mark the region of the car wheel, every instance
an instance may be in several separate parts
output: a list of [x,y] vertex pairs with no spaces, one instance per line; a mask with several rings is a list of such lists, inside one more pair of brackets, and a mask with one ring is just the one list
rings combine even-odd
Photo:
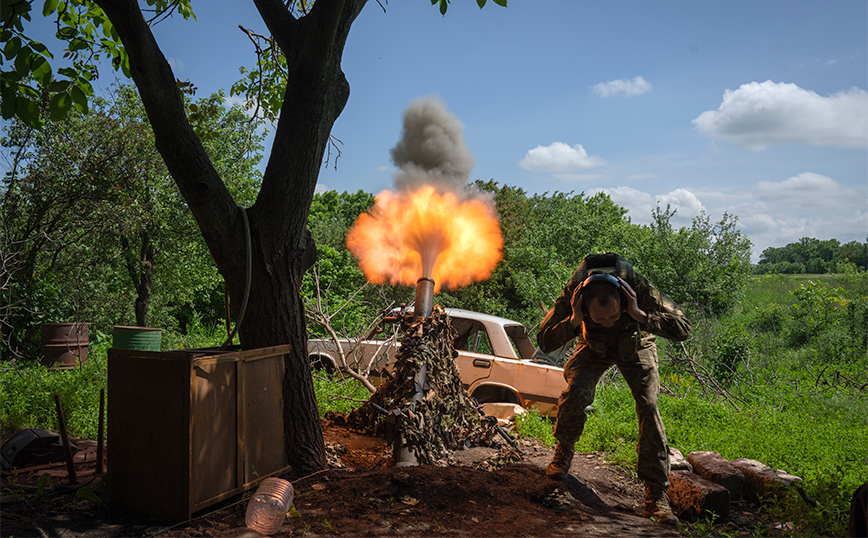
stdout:
[[517,394],[511,390],[504,387],[490,386],[482,386],[475,389],[471,395],[474,398],[480,403],[509,403],[520,404]]
[[314,356],[310,356],[310,361],[311,369],[316,371],[319,370],[324,370],[327,374],[331,375],[335,372],[335,368],[333,362],[327,357],[316,355],[312,355]]

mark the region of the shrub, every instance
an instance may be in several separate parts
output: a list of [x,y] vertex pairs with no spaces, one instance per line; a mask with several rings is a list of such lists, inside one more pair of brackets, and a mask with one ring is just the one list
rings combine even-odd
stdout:
[[750,335],[741,325],[732,325],[728,327],[721,327],[714,336],[711,346],[711,354],[710,359],[713,373],[716,379],[727,382],[733,378],[737,371],[740,364],[748,362],[750,357]]

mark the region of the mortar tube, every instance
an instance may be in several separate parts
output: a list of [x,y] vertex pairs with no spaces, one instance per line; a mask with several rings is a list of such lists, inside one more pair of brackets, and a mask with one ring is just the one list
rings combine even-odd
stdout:
[[415,301],[414,308],[414,320],[430,317],[433,309],[433,298],[434,280],[427,277],[422,277],[417,280]]

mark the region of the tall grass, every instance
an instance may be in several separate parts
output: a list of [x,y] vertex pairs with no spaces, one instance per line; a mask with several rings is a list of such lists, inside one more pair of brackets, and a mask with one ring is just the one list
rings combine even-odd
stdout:
[[[821,504],[812,510],[797,496],[788,495],[767,509],[796,523],[790,535],[837,536],[845,534],[850,498],[857,487],[868,479],[868,321],[868,274],[853,275],[799,275],[752,277],[743,302],[722,319],[694,319],[694,333],[686,348],[660,341],[662,393],[660,397],[660,410],[670,443],[686,454],[695,451],[714,451],[729,459],[746,457],[802,477],[806,492]],[[609,462],[636,469],[638,431],[631,393],[619,374],[598,386],[596,401],[577,447],[579,451],[603,453]],[[538,437],[551,446],[555,441],[550,433],[551,421],[532,412],[518,421],[520,435]],[[685,366],[687,354],[695,361],[693,370]],[[694,376],[695,371],[707,372],[709,376]]]

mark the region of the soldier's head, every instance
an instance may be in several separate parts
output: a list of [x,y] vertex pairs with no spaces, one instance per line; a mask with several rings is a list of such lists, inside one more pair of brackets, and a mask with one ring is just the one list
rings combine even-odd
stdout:
[[610,275],[593,275],[587,279],[583,290],[584,302],[587,306],[588,314],[594,322],[606,327],[611,327],[620,317],[625,310],[625,306],[618,279]]

